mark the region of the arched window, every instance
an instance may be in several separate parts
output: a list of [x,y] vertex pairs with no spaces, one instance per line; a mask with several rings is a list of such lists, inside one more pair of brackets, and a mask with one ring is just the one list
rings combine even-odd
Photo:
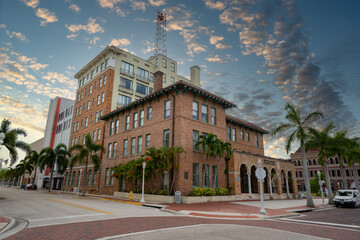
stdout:
[[310,166],[312,162],[311,163],[311,159],[308,160],[309,164],[308,162],[309,166]]
[[314,160],[313,158],[313,165],[317,165],[316,162],[315,158]]

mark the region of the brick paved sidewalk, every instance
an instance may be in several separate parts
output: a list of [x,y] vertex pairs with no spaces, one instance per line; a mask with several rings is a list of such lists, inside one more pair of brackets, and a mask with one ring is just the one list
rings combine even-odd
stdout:
[[6,217],[1,217],[0,215],[0,232],[3,228],[7,227],[6,226],[10,221],[10,219]]

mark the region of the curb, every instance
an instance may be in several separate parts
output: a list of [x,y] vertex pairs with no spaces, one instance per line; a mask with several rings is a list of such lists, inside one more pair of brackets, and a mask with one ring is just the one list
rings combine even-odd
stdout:
[[0,235],[0,240],[11,236],[21,231],[27,227],[28,225],[28,221],[20,219],[16,219],[11,217],[6,217],[10,219],[10,222],[0,231],[1,237]]

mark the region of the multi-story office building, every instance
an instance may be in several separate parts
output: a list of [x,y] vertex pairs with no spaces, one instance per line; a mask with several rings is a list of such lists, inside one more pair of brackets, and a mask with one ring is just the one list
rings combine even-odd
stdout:
[[[169,58],[162,55],[158,55],[145,60],[123,50],[113,46],[107,47],[76,74],[75,77],[78,81],[74,111],[73,124],[70,139],[70,145],[84,142],[84,136],[89,133],[97,144],[104,144],[104,131],[105,121],[100,121],[100,117],[104,114],[129,104],[154,92],[154,73],[161,70],[164,74],[163,85],[167,86],[181,80],[200,86],[200,69],[197,65],[190,69],[190,80],[177,74],[177,62]],[[65,178],[65,185],[67,186],[80,182],[81,175],[84,165],[74,166],[73,171],[66,173]],[[99,193],[99,175],[92,170],[92,166],[90,163],[89,168],[93,173],[94,182],[88,190],[88,192]]]
[[[360,175],[360,169],[358,163],[356,166],[356,171],[354,172],[351,167],[349,167],[346,161],[338,158],[337,156],[333,156],[328,158],[328,168],[331,184],[332,190],[336,191],[340,189],[355,187],[354,184],[354,174]],[[309,174],[310,179],[314,179],[318,171],[323,172],[323,167],[319,164],[317,159],[318,155],[318,149],[311,149],[307,151],[306,155]],[[291,154],[291,161],[295,164],[296,170],[296,176],[298,180],[298,189],[305,192],[305,185],[303,175],[301,149],[299,148],[296,152]],[[346,182],[346,186],[343,186],[342,176],[345,176]]]
[[[249,122],[226,115],[226,110],[236,105],[199,87],[192,84],[188,81],[179,81],[168,86],[164,85],[163,74],[160,70],[154,73],[154,92],[135,101],[111,111],[105,112],[101,118],[104,128],[102,132],[103,144],[106,150],[102,157],[100,174],[94,173],[93,169],[89,168],[87,183],[89,192],[97,192],[111,195],[120,189],[130,191],[132,187],[124,181],[120,183],[112,178],[112,168],[119,164],[141,157],[149,147],[176,146],[181,146],[186,150],[186,155],[180,155],[179,166],[176,171],[174,189],[180,191],[186,195],[195,187],[211,187],[215,186],[224,187],[230,186],[233,194],[259,194],[259,188],[255,175],[258,160],[260,159],[268,174],[265,184],[265,193],[270,197],[280,197],[296,193],[295,167],[291,162],[264,156],[263,136],[267,131]],[[228,161],[228,174],[225,173],[227,163],[216,158],[210,158],[206,162],[206,157],[196,145],[200,134],[212,133],[220,140],[230,142],[235,150],[232,159]],[[79,185],[72,180],[81,173],[75,169],[67,172],[68,179],[64,185],[64,189],[70,191]],[[93,139],[97,139],[96,131],[94,130]]]
[[[64,144],[68,147],[70,137],[70,133],[72,128],[72,121],[74,105],[74,101],[64,98],[56,97],[50,101],[50,103],[47,120],[44,136],[42,143],[42,149],[48,147],[54,148],[60,143]],[[37,178],[36,182],[39,188],[48,188],[49,180],[49,168],[47,167],[41,174],[39,169],[37,173]],[[61,189],[63,179],[63,175],[59,174],[56,170],[56,165],[55,170],[53,177],[53,189]]]

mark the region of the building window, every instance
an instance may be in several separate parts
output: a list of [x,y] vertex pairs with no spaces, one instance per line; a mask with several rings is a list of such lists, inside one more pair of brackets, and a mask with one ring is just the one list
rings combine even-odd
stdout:
[[101,129],[98,129],[97,134],[97,140],[100,140],[100,137]]
[[211,123],[212,125],[216,125],[216,109],[215,108],[211,108]]
[[237,141],[236,130],[235,128],[232,128],[232,139],[235,143]]
[[96,178],[96,173],[94,170],[92,181],[92,186],[96,185],[95,184]]
[[164,109],[164,119],[169,119],[170,117],[170,100],[166,101],[165,100]]
[[241,140],[244,140],[244,131],[241,131]]
[[118,133],[119,125],[119,120],[118,118],[115,122],[115,128],[114,133],[117,134]]
[[127,115],[125,119],[125,131],[128,131],[129,129],[130,119],[130,115]]
[[71,185],[74,185],[76,172],[74,170],[73,173],[73,177],[72,175]]
[[[104,62],[102,62],[101,65],[100,71],[103,71],[104,69]],[[99,85],[99,87],[100,87],[100,86]]]
[[68,181],[68,185],[70,185],[70,182],[72,174],[70,171]]
[[142,136],[139,136],[138,139],[137,154],[141,154],[142,152]]
[[[100,110],[99,114],[99,118],[101,118],[103,110]],[[100,119],[99,120],[100,122]]]
[[[255,135],[255,144],[258,149],[259,146],[258,135]],[[314,164],[315,166],[315,161]]]
[[87,180],[87,185],[90,186],[90,183],[92,175],[92,170],[90,170],[88,171]]
[[147,112],[147,120],[151,120],[152,116],[152,107],[148,107]]
[[346,168],[346,176],[349,177],[350,175],[348,168],[347,170]]
[[152,135],[148,134],[146,136],[146,148],[149,148],[150,146],[150,142],[151,136]]
[[163,146],[165,146],[169,147],[170,143],[169,144],[170,138],[170,130],[168,129],[166,130],[164,130],[163,135]]
[[173,77],[170,78],[171,83],[175,83],[175,78]]
[[212,168],[212,183],[214,188],[217,188],[218,186],[218,173],[217,175],[218,167],[215,165],[213,165]]
[[131,103],[132,98],[121,94],[118,94],[118,102],[117,102],[118,104],[123,106],[128,104]]
[[156,58],[155,62],[155,66],[158,67],[158,58]]
[[127,147],[128,141],[126,138],[123,143],[123,156],[126,156],[127,154]]
[[129,154],[134,155],[135,155],[135,150],[136,142],[136,138],[132,138],[131,141],[131,153]]
[[246,132],[247,141],[250,142],[250,136],[249,132]]
[[104,101],[104,98],[105,94],[104,91],[101,95],[101,103],[105,102]]
[[137,126],[138,118],[138,113],[137,112],[133,114],[133,128],[134,130]]
[[199,103],[195,101],[193,101],[192,110],[192,116],[194,120],[199,120]]
[[133,81],[129,80],[125,78],[121,77],[120,80],[120,87],[131,90],[133,89]]
[[170,68],[173,73],[174,71],[175,73],[175,63],[171,62],[170,65],[171,63]]
[[121,66],[121,71],[131,74],[134,74],[134,65],[130,64],[126,62],[122,61]]
[[80,183],[80,176],[81,172],[79,171],[78,170],[77,181],[77,185],[81,184]]
[[98,116],[98,112],[96,112],[95,115],[95,120],[94,118],[95,123],[99,121]]
[[193,182],[193,188],[198,187],[199,187],[199,164],[197,163],[193,163],[193,172],[192,176]]
[[81,113],[81,106],[79,106],[79,110],[78,115],[82,114]]
[[167,68],[167,60],[163,58],[162,61],[162,66],[163,68]]
[[102,85],[102,79],[100,77],[99,82],[99,89]]
[[87,104],[87,110],[91,109],[90,108],[90,101],[88,101]]
[[166,74],[163,74],[163,82],[165,85],[166,81]]
[[93,93],[92,92],[92,85],[90,85],[89,88],[89,94]]
[[107,154],[107,158],[110,158],[111,155],[112,143],[109,143],[108,146]]
[[85,120],[85,127],[89,126],[88,125],[88,117],[86,117]]
[[106,74],[103,78],[103,86],[107,85],[106,84],[106,81],[107,77]]
[[113,169],[111,169],[110,176],[110,184],[108,185],[113,186],[113,176],[114,172],[113,174]]
[[94,130],[93,133],[93,138],[92,138],[94,142],[96,139],[96,130]]
[[202,103],[201,110],[201,116],[202,122],[207,123],[208,123],[208,106],[203,104]]
[[100,103],[100,95],[98,95],[97,98],[97,105],[101,104]]
[[144,110],[140,110],[140,114],[139,127],[143,126],[144,124]]
[[199,146],[196,146],[197,143],[199,139],[199,132],[194,130],[193,131],[193,150],[198,151],[199,151]]
[[208,187],[209,187],[209,164],[203,164],[202,167],[202,186],[203,188]]
[[113,132],[114,125],[114,121],[111,121],[110,126],[109,136],[111,136]]
[[106,168],[105,177],[105,185],[108,185],[109,175],[109,168]]
[[65,179],[64,183],[65,187],[67,185],[68,173],[65,174]]
[[147,80],[149,80],[149,73],[148,71],[143,69],[139,67],[138,66],[137,73],[137,77]]
[[[152,82],[154,82],[154,74],[152,73],[150,73],[150,79],[148,79]],[[149,91],[149,94],[153,93]]]
[[231,129],[228,125],[227,130],[227,140],[231,141]]
[[83,90],[81,93],[81,99],[83,99]]
[[111,157],[114,158],[115,158],[116,154],[116,150],[117,144],[115,141],[113,144],[113,148]]

